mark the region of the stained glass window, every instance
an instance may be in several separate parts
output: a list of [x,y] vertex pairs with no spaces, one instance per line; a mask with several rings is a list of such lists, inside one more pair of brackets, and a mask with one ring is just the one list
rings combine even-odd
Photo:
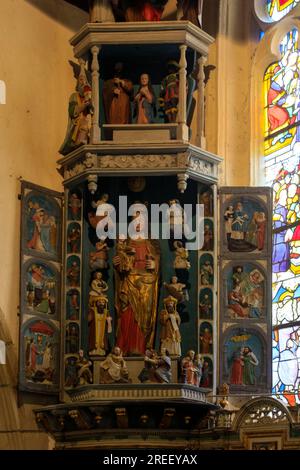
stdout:
[[290,11],[299,3],[300,3],[300,0],[267,0],[266,3],[267,13],[271,20],[273,21],[277,21],[279,20],[283,17]]
[[273,393],[287,403],[293,404],[300,403],[299,387],[300,377],[300,158],[300,56],[298,31],[294,28],[283,39],[280,45],[281,57],[279,61],[270,65],[266,71],[264,79],[264,86],[265,106],[264,110],[265,130],[265,160],[266,182],[274,187],[273,226],[273,341]]

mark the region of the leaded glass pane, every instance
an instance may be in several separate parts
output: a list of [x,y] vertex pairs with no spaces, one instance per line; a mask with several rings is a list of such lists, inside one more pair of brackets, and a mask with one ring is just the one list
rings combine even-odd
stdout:
[[299,403],[299,385],[300,379],[299,375],[300,343],[300,328],[299,325],[288,328],[273,330],[273,387],[272,392],[286,403],[288,404],[295,405],[295,403]]
[[297,125],[299,118],[300,71],[299,64],[300,51],[298,45],[298,31],[294,28],[285,36],[280,45],[281,59],[276,63],[269,66],[265,74],[264,81],[265,109],[265,156],[272,154],[279,161],[285,153],[292,150],[296,141],[299,142],[300,137]]
[[267,0],[266,4],[267,12],[268,15],[272,21],[277,21],[283,17],[290,11],[298,4],[300,0]]
[[[298,394],[299,385],[300,355],[300,162],[300,128],[299,124],[300,96],[300,54],[298,40],[298,31],[294,28],[283,39],[280,46],[281,57],[279,61],[270,65],[265,73],[264,82],[265,110],[264,118],[265,152],[265,172],[266,182],[273,187],[273,248],[272,253],[273,275],[272,293],[273,307],[272,315],[274,328],[273,335],[273,393],[287,403],[293,405],[300,402],[300,398]],[[284,15],[299,2],[268,1],[269,15]]]

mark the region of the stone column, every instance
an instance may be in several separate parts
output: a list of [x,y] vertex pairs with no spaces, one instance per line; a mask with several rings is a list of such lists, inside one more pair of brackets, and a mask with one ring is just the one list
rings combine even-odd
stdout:
[[188,127],[186,123],[187,115],[187,64],[186,57],[187,45],[180,45],[179,80],[179,92],[178,115],[178,129],[177,138],[181,140],[188,140],[189,136],[189,131]]
[[206,148],[205,125],[205,81],[204,66],[208,58],[202,55],[198,60],[198,74],[197,78],[198,80],[198,86],[197,109],[198,107],[197,114],[197,145],[204,149]]
[[92,72],[92,101],[94,109],[94,113],[92,117],[91,144],[97,144],[101,140],[99,122],[99,65],[98,56],[100,49],[98,46],[94,46],[91,48],[92,58],[93,56],[91,68]]

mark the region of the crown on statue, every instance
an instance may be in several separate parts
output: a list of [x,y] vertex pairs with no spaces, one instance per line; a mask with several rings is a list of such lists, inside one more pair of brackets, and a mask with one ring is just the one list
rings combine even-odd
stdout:
[[176,306],[178,301],[177,300],[177,299],[170,295],[168,297],[164,298],[163,303],[164,301],[165,306],[166,305],[169,303],[174,303]]
[[105,302],[106,309],[108,305],[108,300],[107,296],[103,295],[96,295],[94,296],[90,296],[89,299],[89,306],[92,308],[96,306],[97,302]]

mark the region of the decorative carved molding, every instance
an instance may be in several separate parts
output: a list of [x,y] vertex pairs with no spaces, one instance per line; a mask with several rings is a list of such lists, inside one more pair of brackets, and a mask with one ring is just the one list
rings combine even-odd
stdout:
[[128,416],[126,408],[117,408],[115,409],[117,424],[118,428],[123,429],[127,429],[128,427]]
[[74,421],[78,429],[83,430],[89,429],[92,427],[91,426],[86,418],[85,418],[83,413],[82,410],[74,409],[73,410],[69,410],[68,414]]
[[83,165],[84,163],[85,167],[90,169],[91,168],[95,167],[97,164],[97,154],[87,153],[84,160],[83,161]]
[[51,432],[52,429],[48,419],[48,416],[45,414],[40,412],[36,414],[36,420],[37,424],[41,426],[43,428],[48,432]]
[[68,391],[70,398],[73,403],[87,401],[97,400],[110,401],[113,399],[124,399],[136,401],[138,399],[150,400],[157,399],[175,400],[181,398],[205,403],[207,402],[205,393],[200,390],[196,390],[187,388],[172,389],[165,386],[164,388],[142,389],[132,388],[134,389],[119,389],[113,388],[100,389],[89,387],[91,388],[80,391]]
[[177,160],[176,155],[121,155],[116,156],[112,155],[108,155],[106,156],[101,156],[99,164],[100,168],[114,169],[139,168],[139,169],[146,168],[146,169],[151,168],[155,169],[160,168],[169,168],[176,167]]
[[177,154],[177,167],[184,168],[188,168],[189,164],[190,152],[182,152]]
[[215,419],[215,426],[218,428],[225,428],[229,429],[231,428],[234,415],[234,412],[229,410],[225,410],[223,409],[217,411]]
[[197,157],[193,156],[191,156],[189,160],[189,166],[192,170],[207,176],[212,175],[213,175],[213,166],[211,163],[204,161]]
[[88,171],[95,169],[101,172],[101,170],[140,170],[168,170],[172,169],[176,172],[179,170],[186,170],[186,172],[192,172],[201,175],[215,178],[215,164],[202,159],[200,156],[194,155],[189,151],[176,154],[161,154],[139,155],[99,155],[92,153],[87,153],[81,158],[72,164],[67,164],[63,168],[64,179],[68,180]]
[[186,168],[204,175],[209,176],[214,176],[214,165],[211,163],[202,159],[198,156],[194,155],[193,156],[191,152],[184,152],[186,153],[181,153],[177,155],[177,166],[180,167]]
[[87,153],[82,160],[78,161],[74,165],[70,166],[64,168],[64,179],[67,180],[74,177],[75,176],[79,175],[89,169],[95,168],[97,164],[97,154]]
[[[53,405],[35,410],[36,418],[40,428],[53,435],[57,442],[71,443],[78,438],[99,439],[108,437],[127,436],[128,438],[140,436],[144,437],[144,432],[157,436],[169,436],[168,432],[183,439],[192,432],[198,435],[201,428],[206,431],[210,429],[204,419],[211,409],[215,414],[217,407],[210,403],[198,401],[196,405],[197,413],[195,414],[195,400],[189,400],[174,395],[172,401],[164,395],[156,400],[150,397],[152,390],[157,391],[164,391],[164,386],[157,385],[157,390],[151,384],[143,386],[144,390],[128,386],[134,392],[134,400],[121,400],[118,387],[105,387],[110,397],[106,400],[90,400],[90,402],[68,403]],[[183,390],[178,384],[166,385],[168,393]],[[192,394],[196,394],[199,390],[192,386],[184,386]],[[145,398],[141,400],[138,391],[144,391]],[[123,384],[122,388],[127,386]]]
[[243,407],[238,415],[237,414],[236,421],[233,427],[238,428],[248,426],[267,425],[274,424],[289,423],[293,422],[290,414],[286,407],[281,403],[275,399],[271,398],[257,398]]
[[65,414],[66,414],[65,410],[54,410],[53,409],[52,414],[56,419],[57,428],[63,431],[65,426]]
[[87,179],[88,183],[88,188],[91,194],[94,194],[96,192],[98,185],[98,176],[94,174],[90,175],[89,175]]
[[166,408],[165,407],[163,416],[159,425],[160,429],[166,429],[170,428],[172,420],[176,413],[176,412],[175,408]]

